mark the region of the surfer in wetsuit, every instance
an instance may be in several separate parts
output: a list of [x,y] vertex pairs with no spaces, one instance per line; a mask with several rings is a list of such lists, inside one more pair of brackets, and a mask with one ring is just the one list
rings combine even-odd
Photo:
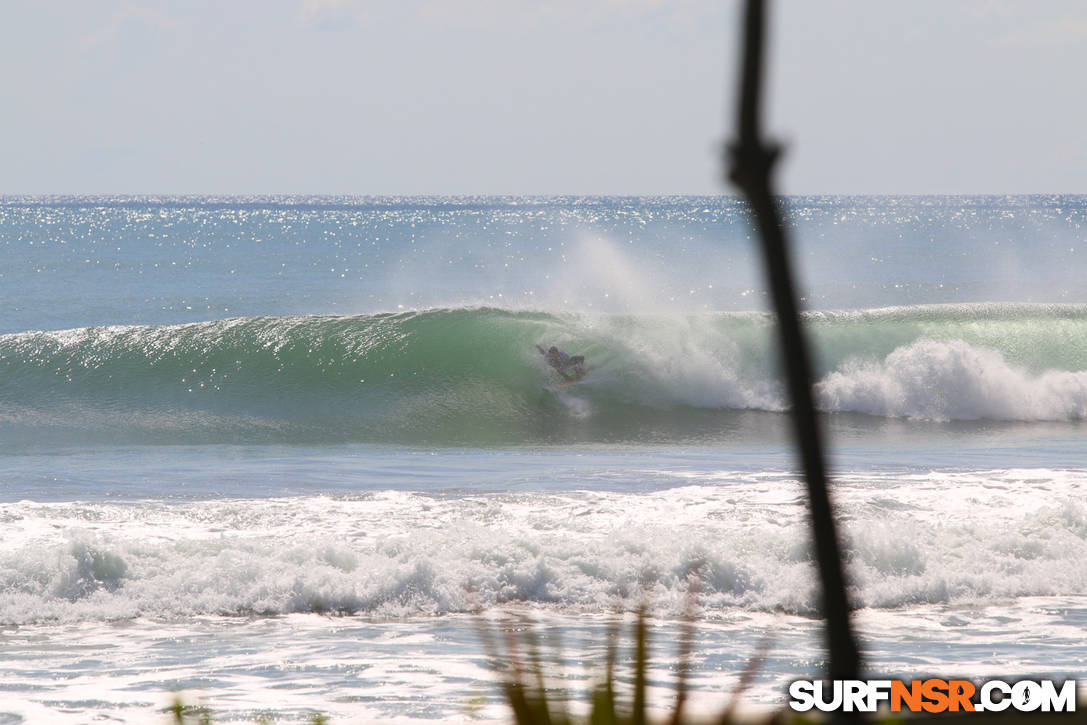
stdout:
[[558,372],[566,382],[575,382],[583,378],[586,373],[584,366],[584,356],[578,355],[572,356],[554,346],[546,350],[537,343],[536,348],[546,359],[549,365]]

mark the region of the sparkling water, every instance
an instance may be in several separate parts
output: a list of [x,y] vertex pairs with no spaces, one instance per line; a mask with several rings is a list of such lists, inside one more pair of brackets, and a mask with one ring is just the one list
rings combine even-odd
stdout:
[[[788,437],[787,408],[755,242],[738,201],[725,198],[3,198],[0,213],[0,723],[149,722],[179,692],[231,719],[275,713],[291,722],[324,711],[336,722],[505,720],[507,714],[479,625],[536,622],[558,685],[578,700],[602,668],[608,623],[644,603],[653,611],[653,703],[668,707],[689,583],[698,581],[693,671],[696,709],[719,709],[757,653],[766,655],[746,701],[781,706],[787,681],[820,673],[825,665],[804,496]],[[869,672],[900,676],[1077,676],[1085,672],[1087,608],[1087,283],[1087,197],[795,197],[785,200],[811,338],[860,635]],[[586,356],[586,379],[561,390],[536,344]]]

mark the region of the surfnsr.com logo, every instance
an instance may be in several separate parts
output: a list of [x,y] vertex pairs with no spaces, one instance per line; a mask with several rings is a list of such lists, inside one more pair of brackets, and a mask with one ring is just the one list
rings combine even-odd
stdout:
[[968,711],[987,711],[998,712],[1010,709],[1022,712],[1074,712],[1076,704],[1076,681],[1024,680],[1011,683],[999,680],[984,681],[978,686],[968,680],[947,680],[932,678],[924,680],[836,680],[832,681],[798,680],[789,686],[790,708],[801,713],[814,709],[827,712],[875,712],[883,705],[892,712],[921,712],[934,713]]

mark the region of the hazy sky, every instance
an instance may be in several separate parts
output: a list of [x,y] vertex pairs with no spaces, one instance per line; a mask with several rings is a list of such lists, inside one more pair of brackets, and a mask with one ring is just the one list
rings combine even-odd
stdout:
[[[732,0],[211,0],[185,2],[54,0],[0,0],[0,193],[668,194],[721,192],[718,148],[730,129],[739,6]],[[782,190],[791,193],[1087,193],[1087,4],[1079,0],[783,0],[773,5],[770,125],[790,146],[782,168]]]

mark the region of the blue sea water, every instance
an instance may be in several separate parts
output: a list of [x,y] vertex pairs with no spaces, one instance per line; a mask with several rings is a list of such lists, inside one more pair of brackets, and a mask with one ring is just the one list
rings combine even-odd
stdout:
[[[692,571],[701,583],[695,683],[702,708],[718,705],[767,635],[774,639],[749,701],[780,705],[785,682],[817,671],[822,660],[803,496],[789,443],[786,410],[757,250],[739,201],[727,198],[4,197],[0,213],[0,721],[75,723],[97,718],[143,723],[179,689],[229,717],[252,718],[271,709],[296,720],[321,709],[339,721],[503,719],[505,713],[476,630],[477,609],[534,617],[545,632],[563,633],[568,659],[598,655],[611,613],[648,601],[657,617],[656,702],[666,706],[678,624]],[[1082,675],[1087,657],[1081,634],[1087,614],[1087,283],[1087,197],[794,197],[784,200],[815,357],[859,624],[871,671],[904,675]],[[558,390],[536,344],[584,354],[591,372],[581,383]],[[592,666],[566,676],[573,689],[590,681]]]

